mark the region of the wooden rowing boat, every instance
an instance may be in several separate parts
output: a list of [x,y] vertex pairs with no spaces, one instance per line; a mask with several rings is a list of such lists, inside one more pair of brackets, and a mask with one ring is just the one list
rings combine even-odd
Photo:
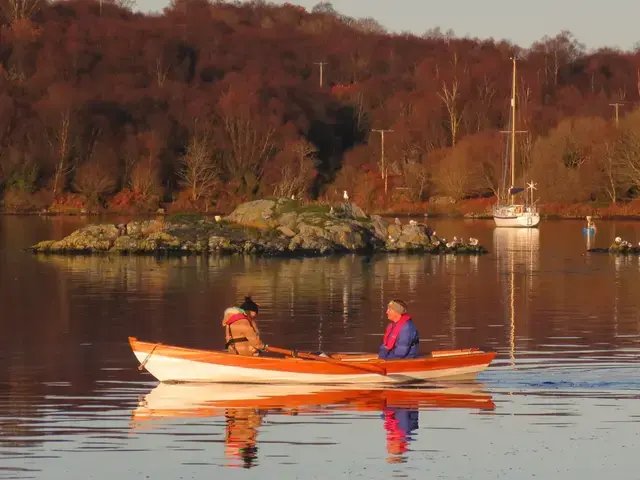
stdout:
[[472,384],[430,385],[425,388],[413,388],[386,386],[345,385],[337,387],[317,385],[212,384],[171,384],[161,383],[142,398],[132,415],[132,421],[141,421],[180,418],[193,418],[212,417],[225,414],[225,409],[257,409],[265,412],[286,414],[313,413],[326,410],[349,411],[381,411],[386,408],[405,408],[409,409],[458,408],[492,410],[496,407],[490,395],[484,392],[480,386]]
[[472,378],[488,366],[497,353],[476,349],[436,351],[418,358],[405,360],[381,360],[370,354],[337,354],[328,359],[307,354],[304,358],[296,357],[279,358],[268,356],[239,356],[222,351],[202,350],[140,341],[133,337],[129,337],[130,345],[142,368],[146,368],[148,372],[161,382],[250,383],[339,384],[364,383],[413,383],[434,379],[457,378]]

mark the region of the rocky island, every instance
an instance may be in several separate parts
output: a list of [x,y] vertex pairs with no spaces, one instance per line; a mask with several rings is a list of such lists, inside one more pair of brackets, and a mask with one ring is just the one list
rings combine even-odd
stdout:
[[254,201],[242,204],[227,216],[207,219],[197,215],[181,214],[149,220],[135,221],[124,224],[104,224],[88,225],[59,240],[46,240],[27,248],[30,252],[48,254],[91,254],[104,253],[127,254],[232,254],[237,253],[271,255],[323,255],[342,253],[410,252],[436,254],[484,254],[488,251],[473,238],[466,242],[456,238],[451,241],[437,237],[433,231],[424,224],[413,221],[403,224],[398,220],[391,224],[378,215],[368,215],[359,207],[351,202],[335,206],[311,204],[305,205],[291,199],[275,198]]
[[640,243],[635,247],[630,241],[624,240],[620,237],[616,237],[612,243],[608,248],[591,248],[586,251],[592,253],[606,253],[618,255],[640,255]]

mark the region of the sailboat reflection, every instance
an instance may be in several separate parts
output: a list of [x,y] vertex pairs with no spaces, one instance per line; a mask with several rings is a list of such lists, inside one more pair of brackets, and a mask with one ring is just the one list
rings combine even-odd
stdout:
[[[496,228],[494,232],[494,248],[498,263],[498,272],[501,277],[507,279],[505,287],[508,302],[506,315],[509,325],[509,336],[508,340],[512,364],[515,364],[516,339],[516,292],[519,293],[518,297],[524,302],[525,311],[531,300],[533,292],[533,273],[538,269],[539,261],[539,229],[505,228]],[[521,281],[518,282],[518,290],[516,290],[516,273]]]
[[394,463],[403,462],[410,443],[418,428],[419,410],[432,409],[459,408],[492,410],[496,407],[490,395],[484,392],[480,383],[474,382],[463,383],[396,388],[387,388],[371,386],[272,385],[230,384],[202,385],[194,384],[160,384],[144,397],[132,414],[132,428],[153,428],[157,421],[198,417],[225,417],[225,453],[230,465],[251,468],[257,464],[258,450],[258,432],[266,415],[300,415],[331,411],[380,412],[386,434],[387,461]]

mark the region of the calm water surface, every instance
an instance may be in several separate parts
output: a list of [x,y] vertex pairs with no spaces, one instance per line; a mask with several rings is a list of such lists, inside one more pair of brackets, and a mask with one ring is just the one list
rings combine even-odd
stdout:
[[[585,254],[586,246],[606,246],[618,235],[635,243],[640,240],[639,222],[601,222],[595,238],[584,237],[581,222],[544,221],[538,230],[499,230],[489,221],[433,220],[439,236],[476,236],[492,253],[479,258],[389,255],[368,257],[348,256],[321,259],[193,258],[161,260],[150,258],[34,257],[20,249],[42,239],[59,238],[95,219],[67,218],[0,217],[0,384],[0,479],[219,478],[417,478],[489,479],[502,478],[636,478],[640,467],[640,263],[638,259]],[[223,308],[240,301],[249,291],[262,306],[259,319],[263,336],[269,344],[298,349],[338,351],[377,351],[385,323],[384,306],[391,297],[406,298],[420,330],[423,350],[489,346],[500,352],[494,363],[473,382],[438,384],[409,389],[332,390],[276,386],[197,387],[160,385],[138,368],[126,337],[205,348],[220,348],[224,341],[220,324]]]

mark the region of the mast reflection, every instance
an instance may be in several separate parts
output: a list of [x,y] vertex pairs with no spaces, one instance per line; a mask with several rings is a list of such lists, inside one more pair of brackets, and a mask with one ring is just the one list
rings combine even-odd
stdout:
[[539,260],[539,228],[495,228],[494,233],[494,249],[497,259],[497,264],[498,281],[501,285],[505,300],[505,319],[508,326],[508,335],[509,353],[511,364],[515,365],[516,345],[516,317],[527,320],[530,315],[529,309],[534,292],[534,272],[538,272]]

